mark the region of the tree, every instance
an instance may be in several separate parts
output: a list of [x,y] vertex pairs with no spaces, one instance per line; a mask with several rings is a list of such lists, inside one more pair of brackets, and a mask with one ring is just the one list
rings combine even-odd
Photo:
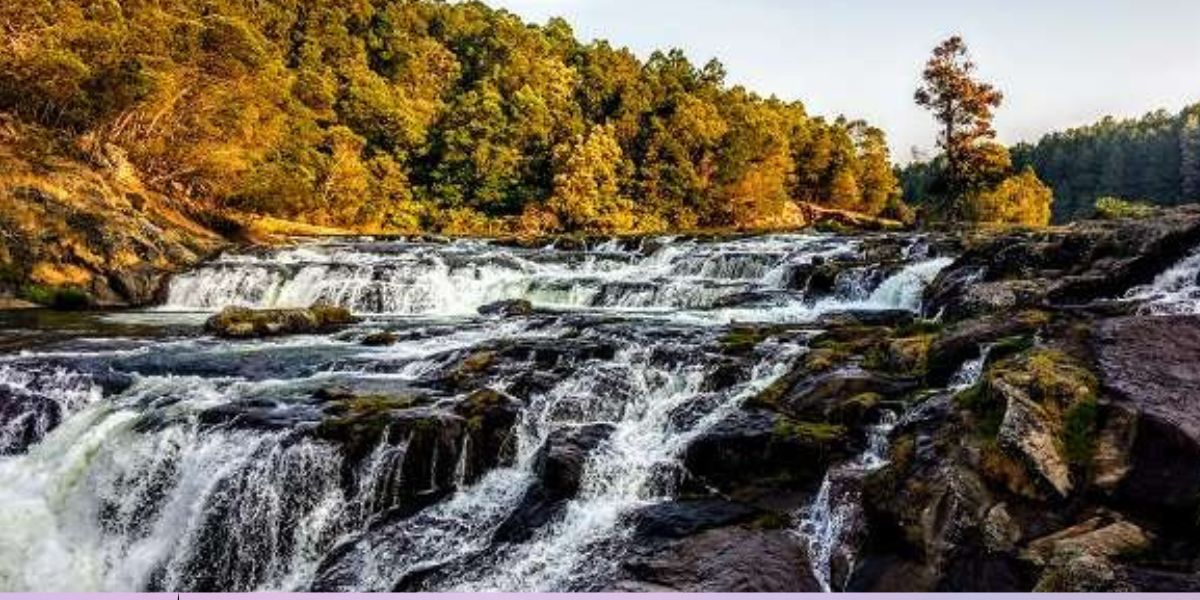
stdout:
[[946,216],[959,216],[961,209],[959,202],[969,191],[980,186],[984,168],[989,155],[981,149],[981,144],[994,138],[995,132],[992,126],[993,109],[1000,107],[1003,97],[992,85],[974,79],[976,65],[970,58],[966,45],[961,37],[953,36],[936,47],[923,72],[924,83],[916,92],[914,98],[918,105],[931,111],[940,124],[939,145],[945,154],[946,164],[944,172],[946,195],[940,208]]
[[1193,108],[1190,114],[1184,113],[1180,132],[1181,178],[1181,191],[1182,201],[1200,202],[1200,106]]
[[604,126],[596,126],[585,136],[580,136],[571,144],[560,148],[556,157],[557,164],[553,193],[547,204],[556,213],[559,222],[573,229],[583,229],[612,233],[632,230],[634,225],[633,203],[619,193],[619,168],[624,163],[620,146],[616,143],[613,128]]
[[1050,221],[1053,196],[1052,190],[1044,184],[1029,167],[1020,173],[1009,177],[993,188],[971,194],[965,204],[971,220],[980,223],[1025,225],[1040,227],[1048,225]]

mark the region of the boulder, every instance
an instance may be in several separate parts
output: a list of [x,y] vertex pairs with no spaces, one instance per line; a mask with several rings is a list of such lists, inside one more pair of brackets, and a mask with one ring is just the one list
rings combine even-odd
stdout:
[[1006,339],[1033,334],[1047,324],[1048,318],[1046,314],[1036,311],[1027,311],[1014,315],[1004,314],[987,316],[959,322],[937,337],[931,345],[928,354],[926,379],[929,384],[935,386],[945,386],[966,361],[979,358],[984,349]]
[[391,346],[395,344],[399,341],[399,337],[395,333],[384,331],[369,334],[362,339],[361,344],[368,347],[382,347]]
[[990,383],[992,391],[1005,400],[1006,407],[997,440],[1001,448],[1020,458],[1062,497],[1068,496],[1073,489],[1069,466],[1058,447],[1059,427],[1047,413],[1046,408],[1034,402],[1021,390],[1003,380],[996,379]]
[[705,431],[690,444],[684,454],[684,464],[687,471],[705,485],[727,493],[740,491],[752,492],[759,484],[768,483],[773,489],[788,489],[813,492],[819,484],[828,466],[851,456],[859,446],[853,442],[844,427],[838,425],[796,421],[769,410],[747,408],[734,413]]
[[1122,475],[1116,494],[1130,503],[1152,512],[1161,508],[1190,521],[1200,495],[1200,451],[1200,381],[1200,316],[1147,317],[1140,316],[1104,320],[1096,326],[1093,342],[1101,379],[1115,406],[1136,416],[1136,430],[1127,449],[1115,446],[1109,462],[1116,461]]
[[644,507],[635,511],[631,518],[634,526],[634,537],[643,540],[666,539],[677,539],[687,537],[711,529],[746,523],[761,515],[760,511],[746,505],[721,499],[710,498],[691,500],[673,500]]
[[670,590],[677,592],[712,592],[735,593],[760,592],[774,593],[821,592],[821,586],[811,573],[805,548],[796,536],[785,530],[757,530],[743,525],[710,530],[674,543],[656,551],[627,560],[624,567],[632,580],[643,583],[638,589]]
[[525,541],[539,528],[561,515],[568,501],[576,496],[582,482],[583,472],[588,456],[611,436],[615,426],[601,423],[558,429],[550,433],[535,457],[533,467],[535,479],[526,491],[515,509],[498,528],[494,540],[501,543],[517,543]]
[[329,332],[358,321],[347,309],[324,304],[316,304],[306,309],[253,309],[242,307],[227,307],[217,314],[209,318],[205,325],[205,330],[219,337],[240,339]]
[[533,305],[530,301],[522,299],[514,299],[510,300],[503,300],[485,305],[478,308],[478,313],[483,316],[503,318],[512,317],[522,317],[532,315],[534,311]]

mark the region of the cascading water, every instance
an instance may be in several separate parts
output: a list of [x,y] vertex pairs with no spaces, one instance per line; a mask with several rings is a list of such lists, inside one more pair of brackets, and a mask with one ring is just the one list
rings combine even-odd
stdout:
[[[923,287],[950,261],[900,240],[797,235],[714,242],[648,239],[639,247],[612,241],[589,250],[519,249],[484,243],[345,242],[312,244],[260,255],[229,255],[172,281],[166,307],[151,312],[109,316],[141,325],[195,323],[185,312],[208,313],[226,305],[301,306],[322,300],[349,305],[372,319],[346,332],[263,341],[224,342],[172,327],[143,337],[68,337],[0,359],[0,513],[0,590],[271,590],[275,589],[594,590],[610,585],[632,511],[676,495],[681,455],[690,442],[783,374],[806,349],[790,341],[768,341],[758,347],[743,373],[731,379],[711,355],[732,321],[804,323],[838,310],[918,309]],[[541,451],[553,436],[591,427],[605,434],[583,463],[576,494],[501,544],[499,529],[535,496]],[[508,454],[480,435],[469,389],[453,388],[469,378],[520,403]],[[474,314],[479,305],[516,297],[552,311],[525,317],[483,318]],[[390,347],[365,347],[358,341],[377,329],[390,329],[399,341]],[[895,247],[892,258],[871,265],[862,257],[867,244]],[[880,448],[847,468],[869,469],[883,452]]]
[[1153,315],[1192,314],[1200,314],[1200,250],[1197,250],[1174,266],[1158,276],[1153,283],[1133,289],[1126,295],[1126,299],[1140,302],[1140,312]]

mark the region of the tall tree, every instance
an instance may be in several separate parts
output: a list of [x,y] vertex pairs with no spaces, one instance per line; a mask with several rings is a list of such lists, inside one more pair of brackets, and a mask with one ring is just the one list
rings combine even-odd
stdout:
[[1000,107],[1003,95],[991,85],[975,78],[976,67],[962,38],[954,35],[936,47],[923,72],[924,83],[916,92],[914,97],[917,104],[932,111],[941,126],[939,145],[945,153],[946,167],[944,172],[946,195],[943,201],[947,204],[941,207],[947,216],[958,216],[961,211],[961,199],[973,188],[979,186],[993,158],[984,144],[996,137],[992,125],[993,109]]

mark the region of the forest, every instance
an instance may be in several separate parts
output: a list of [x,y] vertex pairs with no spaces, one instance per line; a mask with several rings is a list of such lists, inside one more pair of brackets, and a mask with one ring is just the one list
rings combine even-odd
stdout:
[[799,102],[764,97],[728,83],[719,61],[696,65],[678,49],[653,53],[647,60],[602,41],[582,43],[563,19],[532,26],[511,13],[476,2],[453,3],[431,0],[186,0],[181,1],[37,0],[0,4],[0,110],[87,148],[120,148],[151,188],[212,210],[261,215],[361,230],[436,231],[454,234],[663,231],[705,228],[767,229],[802,225],[797,202],[907,219],[884,133],[863,121],[811,116]]
[[[1020,169],[1031,168],[1053,191],[1053,222],[1062,223],[1093,216],[1099,201],[1118,199],[1137,204],[1172,206],[1200,201],[1200,104],[1195,104],[1174,115],[1160,109],[1137,119],[1117,119],[1109,117],[1091,125],[1048,134],[1035,143],[1020,143],[1008,150],[1014,167]],[[907,203],[922,204],[931,179],[940,167],[939,158],[929,162],[916,162],[902,169],[899,174]]]

